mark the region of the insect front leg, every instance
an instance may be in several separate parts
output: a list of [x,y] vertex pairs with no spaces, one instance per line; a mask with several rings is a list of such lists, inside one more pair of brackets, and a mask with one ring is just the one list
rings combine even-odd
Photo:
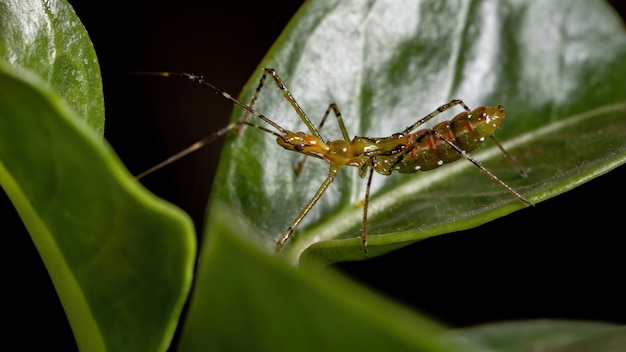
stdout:
[[[138,179],[142,178],[151,173],[182,158],[187,155],[211,143],[216,139],[223,136],[229,131],[235,129],[241,130],[241,126],[246,125],[253,127],[271,134],[278,138],[282,138],[288,131],[273,121],[256,111],[252,107],[258,97],[258,92],[249,105],[247,105],[233,97],[228,93],[218,88],[211,83],[207,81],[201,76],[192,74],[171,72],[136,72],[132,75],[140,75],[162,77],[178,77],[187,79],[209,88],[235,105],[243,108],[246,112],[244,118],[230,124],[168,158],[164,161],[143,172],[137,176]],[[263,121],[278,131],[278,133],[269,129],[247,121],[248,114],[250,114]],[[258,90],[262,87],[265,76],[261,80]]]
[[[345,141],[349,142],[350,140],[340,111],[336,103],[331,103],[327,109],[320,123],[317,128],[318,132],[322,129],[331,111],[334,113],[341,131],[343,137]],[[298,163],[295,172],[298,176],[302,171],[306,161],[308,155],[304,155]]]
[[[270,76],[285,98],[308,128],[312,135],[321,140],[325,140],[320,136],[319,132],[313,124],[307,115],[297,102],[288,89],[283,81],[273,68],[264,68],[264,72],[254,93],[249,105],[251,110],[258,99],[258,97],[268,75]],[[249,116],[250,110],[248,110],[244,116],[243,121],[247,121],[247,117]]]
[[[267,68],[266,68],[254,92],[252,97],[247,106],[251,108],[249,109],[254,109],[254,105],[255,105],[258,99],[260,92],[264,85],[267,77]],[[248,110],[247,109],[244,115],[244,116],[241,120],[241,121],[246,122],[248,121],[250,113],[252,113]],[[237,131],[240,136],[243,131],[243,129],[246,125],[242,123]]]
[[342,136],[346,142],[350,142],[350,138],[348,134],[343,120],[342,115],[336,103],[331,103],[327,109],[320,123],[317,128],[318,133],[324,125],[327,118],[330,114],[331,110],[333,111],[340,129]]
[[337,173],[341,167],[341,165],[335,166],[331,165],[328,175],[311,199],[303,208],[289,227],[285,231],[277,242],[276,247],[276,252],[279,252],[287,241],[288,241],[292,234],[299,224],[317,202],[333,181]]

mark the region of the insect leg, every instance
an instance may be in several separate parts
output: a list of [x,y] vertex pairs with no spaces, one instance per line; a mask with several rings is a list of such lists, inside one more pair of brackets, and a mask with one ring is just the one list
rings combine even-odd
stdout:
[[[228,125],[177,153],[158,164],[136,176],[138,180],[165,166],[170,164],[191,153],[209,144],[218,138],[224,135],[229,131],[244,125],[248,125],[272,134],[279,138],[283,138],[280,134],[243,119]],[[131,75],[139,75],[165,77],[178,77],[185,78],[210,88],[217,94],[232,102],[233,104],[246,110],[246,115],[251,114],[267,123],[281,133],[287,133],[287,131],[279,125],[258,112],[248,105],[241,102],[226,92],[218,88],[206,80],[201,76],[184,73],[162,72],[136,72]]]
[[[258,99],[260,92],[264,85],[267,77],[267,74],[266,69],[263,74],[255,90],[251,99],[248,104],[248,106],[252,109],[254,109],[254,105],[255,105]],[[247,110],[241,120],[244,121],[248,121],[249,116],[251,111]],[[246,124],[242,124],[239,128],[237,132],[240,136],[243,131],[243,128]]]
[[409,133],[414,130],[418,127],[441,113],[450,109],[457,105],[461,105],[465,110],[469,112],[471,111],[463,101],[458,99],[454,99],[450,101],[450,102],[439,107],[436,110],[422,118],[412,125],[406,128],[402,133],[405,134]]
[[276,252],[280,251],[284,245],[289,239],[295,229],[308,213],[317,202],[333,181],[335,177],[341,166],[342,165],[336,166],[331,165],[328,175],[309,202],[306,204],[292,223],[285,231],[277,242],[276,247]]
[[348,134],[343,120],[342,115],[336,103],[331,103],[327,109],[320,123],[317,128],[318,133],[324,125],[327,118],[332,110],[336,118],[344,139],[345,141],[349,142],[350,138]]
[[466,151],[460,148],[455,144],[440,133],[432,129],[432,131],[435,135],[446,143],[457,152],[481,170],[485,174],[495,182],[505,189],[521,201],[527,205],[534,206],[534,204],[528,200],[512,188],[505,183],[492,173],[476,160],[469,155]]
[[[281,91],[286,100],[287,100],[296,112],[300,118],[306,125],[312,135],[322,141],[325,141],[321,136],[318,131],[304,111],[300,106],[292,95],[287,88],[284,82],[272,68],[265,68],[263,78],[262,76],[262,81],[264,81],[264,77],[269,74],[272,78],[277,86]],[[259,90],[262,85],[260,83]]]
[[[338,107],[335,103],[331,103],[327,109],[320,123],[317,128],[318,132],[321,130],[330,114],[331,110],[334,112],[338,124],[342,133],[344,140],[349,142],[350,140],[340,111]],[[300,161],[299,161],[295,170],[296,174],[298,175],[302,172],[305,162],[307,158],[307,155],[304,155]]]
[[372,181],[374,170],[373,168],[370,168],[368,179],[366,186],[365,197],[363,207],[363,216],[361,234],[361,238],[363,246],[364,252],[366,254],[368,253],[367,244],[367,216],[369,203],[371,183]]
[[490,137],[494,142],[496,145],[511,164],[519,173],[522,177],[526,178],[527,177],[527,173],[525,169],[506,151],[496,138],[492,135]]

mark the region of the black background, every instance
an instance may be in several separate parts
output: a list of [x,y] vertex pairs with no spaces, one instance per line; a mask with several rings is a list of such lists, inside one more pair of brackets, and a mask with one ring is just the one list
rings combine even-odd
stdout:
[[[367,261],[339,264],[337,268],[374,289],[450,325],[459,327],[492,321],[537,318],[587,319],[626,323],[624,276],[625,265],[623,239],[626,233],[619,220],[624,213],[626,167],[622,167],[560,196],[471,230],[431,238],[388,255]],[[106,137],[132,172],[140,172],[226,123],[232,107],[188,82],[127,78],[126,73],[141,70],[164,70],[205,74],[217,86],[236,95],[299,6],[299,1],[235,1],[210,4],[206,1],[101,1],[70,1],[93,41],[102,69],[106,109]],[[3,229],[15,229],[4,236],[5,314],[13,323],[3,330],[5,344],[26,348],[45,346],[65,350],[76,349],[71,331],[44,266],[15,212],[3,195],[1,205]],[[199,228],[219,151],[218,144],[198,152],[146,179],[145,184],[157,194],[178,205],[191,214]],[[615,6],[624,18],[624,3]],[[157,118],[158,112],[166,117],[163,121]]]

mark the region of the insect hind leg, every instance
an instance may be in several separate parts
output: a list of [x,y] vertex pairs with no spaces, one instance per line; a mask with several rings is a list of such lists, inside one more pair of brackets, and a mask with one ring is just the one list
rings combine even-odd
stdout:
[[441,113],[453,108],[458,105],[461,105],[467,112],[471,111],[463,101],[459,99],[454,99],[449,102],[439,107],[434,111],[422,118],[412,125],[406,128],[402,133],[407,134],[414,130],[420,126]]
[[[479,162],[475,159],[470,156],[466,151],[460,148],[455,144],[440,133],[436,131],[432,130],[435,135],[450,146],[457,152],[462,155],[465,159],[469,161],[481,170],[483,173],[510,193],[524,203],[531,206],[535,205],[508,185],[486,168]],[[505,156],[509,154],[505,152]]]
[[[248,104],[249,109],[254,109],[255,104],[258,99],[260,92],[264,85],[267,77],[267,73],[264,69],[264,72],[256,87],[252,97]],[[242,121],[237,131],[238,135],[241,135],[246,124],[245,122],[248,122],[251,112],[247,109],[243,117],[240,121]]]

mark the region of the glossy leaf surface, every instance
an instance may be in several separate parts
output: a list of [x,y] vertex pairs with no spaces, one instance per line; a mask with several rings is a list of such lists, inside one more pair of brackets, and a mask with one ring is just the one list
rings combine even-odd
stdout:
[[[102,91],[98,65],[89,38],[70,6],[63,1],[0,2],[1,55],[0,66],[0,183],[15,206],[46,266],[66,313],[80,350],[164,350],[168,347],[190,287],[195,254],[195,240],[191,223],[186,215],[145,191],[123,167],[108,145],[102,143],[103,112]],[[21,270],[17,266],[6,270]]]
[[[474,153],[490,170],[536,203],[607,171],[624,162],[626,93],[622,80],[626,62],[624,28],[604,3],[593,1],[529,2],[517,1],[420,1],[400,7],[393,1],[319,1],[306,4],[261,66],[274,66],[315,123],[331,101],[340,104],[350,135],[383,136],[400,130],[452,98],[463,98],[469,106],[505,104],[510,115],[496,135],[530,171],[528,179],[521,179],[491,145]],[[195,248],[187,218],[143,191],[93,133],[86,130],[58,96],[41,80],[3,65],[0,77],[0,162],[0,181],[18,208],[52,274],[82,349],[139,350],[166,349],[190,285]],[[297,271],[258,251],[258,246],[273,252],[275,240],[319,185],[327,169],[319,160],[309,160],[303,175],[296,178],[292,171],[300,156],[281,150],[268,135],[250,128],[239,139],[231,135],[218,177],[207,227],[209,232],[200,260],[197,285],[189,309],[181,349],[304,350],[377,346],[429,350],[456,350],[438,339],[442,328],[326,273]],[[465,161],[459,161],[433,172],[375,178],[370,221],[370,257],[426,237],[474,226],[523,206]],[[330,261],[364,258],[357,237],[362,215],[356,203],[362,198],[364,185],[355,170],[345,169],[282,253],[293,264],[304,254]],[[290,129],[305,129],[278,91],[268,82],[257,106],[260,111]],[[331,139],[341,138],[336,126],[329,122],[321,133]],[[253,77],[245,95],[249,97],[259,78]],[[222,208],[221,199],[236,209],[234,214]],[[85,99],[80,88],[68,94]]]
[[102,85],[97,58],[88,35],[72,8],[64,1],[3,1],[0,5],[0,57],[11,65],[33,71],[43,80],[51,84],[83,120],[101,135],[104,131],[104,114]]
[[[522,178],[491,143],[471,154],[498,177],[536,204],[615,168],[626,160],[626,88],[621,79],[626,72],[626,35],[622,24],[606,3],[599,1],[464,1],[456,2],[422,1],[401,5],[393,1],[327,1],[306,3],[260,66],[274,67],[304,110],[316,124],[332,101],[339,104],[349,135],[379,137],[398,132],[453,98],[462,98],[469,107],[504,104],[509,115],[495,134],[511,154],[530,171],[528,178]],[[364,198],[365,183],[353,168],[344,168],[280,254],[295,264],[303,253],[329,262],[372,257],[430,236],[473,227],[525,206],[466,161],[461,160],[432,171],[406,175],[374,176],[368,226],[370,254],[364,256],[358,237],[363,213],[357,204]],[[310,159],[300,177],[292,171],[301,156],[281,149],[270,135],[249,127],[241,137],[232,136],[226,143],[212,198],[231,205],[263,234],[262,246],[271,252],[278,237],[315,192],[328,172],[327,163]],[[272,82],[267,81],[255,108],[289,130],[307,130]],[[332,118],[320,133],[329,140],[342,138]],[[261,68],[241,96],[248,102],[261,74]],[[441,119],[451,119],[455,113],[449,113]],[[233,118],[243,116],[238,109]]]

